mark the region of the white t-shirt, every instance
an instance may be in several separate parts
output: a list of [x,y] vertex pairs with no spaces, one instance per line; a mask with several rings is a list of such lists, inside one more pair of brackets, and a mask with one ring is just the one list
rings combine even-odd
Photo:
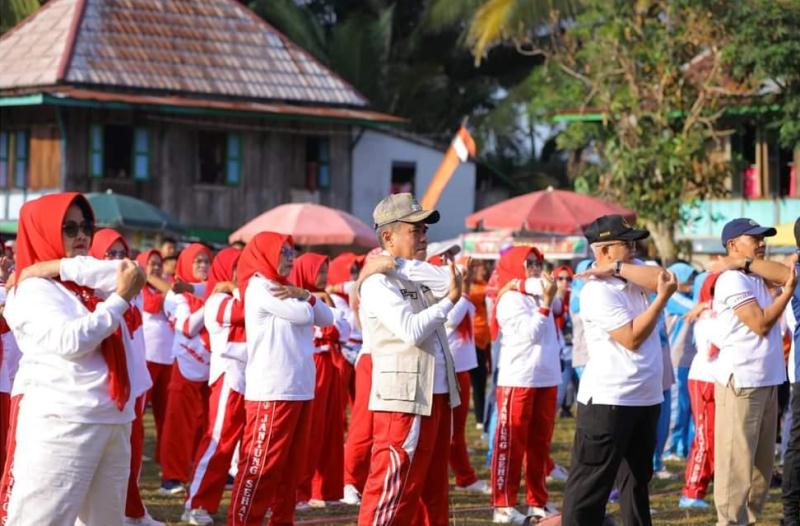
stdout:
[[539,312],[540,300],[533,296],[514,291],[510,291],[503,294],[499,300],[496,314],[500,330],[501,350],[499,355],[498,374],[498,387],[550,387],[561,384],[560,355],[560,346],[558,341],[557,330],[552,312],[546,316]]
[[455,373],[469,371],[477,367],[477,357],[474,337],[471,326],[468,334],[462,334],[458,328],[464,319],[468,317],[470,325],[474,317],[476,308],[466,296],[462,296],[448,315],[445,324],[448,339],[448,343],[453,357]]
[[792,302],[790,300],[784,312],[784,321],[786,328],[790,333],[791,339],[791,343],[790,352],[788,360],[788,376],[791,383],[797,383],[797,372],[795,364],[796,349],[795,348],[795,341],[793,336],[797,322],[795,318],[792,306]]
[[333,324],[333,315],[330,308],[321,301],[315,301],[313,306],[309,302],[292,299],[282,300],[274,297],[272,290],[278,285],[256,273],[250,280],[245,293],[245,322],[247,334],[247,363],[245,371],[245,399],[253,401],[306,401],[314,398],[316,372],[313,357],[313,345],[314,325],[325,326]]
[[209,335],[211,347],[211,354],[209,372],[209,386],[217,381],[221,375],[225,374],[225,380],[237,393],[244,394],[245,386],[246,342],[231,342],[230,338],[234,306],[238,300],[238,289],[234,295],[223,293],[213,293],[206,301],[204,308],[204,323]]
[[710,358],[710,354],[712,344],[719,346],[715,342],[719,337],[719,330],[715,313],[711,310],[707,308],[693,324],[694,338],[696,353],[692,360],[688,374],[688,379],[707,382],[715,382],[713,373],[717,356]]
[[714,377],[717,382],[726,386],[732,375],[737,388],[749,388],[779,385],[786,380],[786,372],[783,359],[781,330],[779,324],[775,324],[766,337],[759,336],[743,323],[735,313],[736,308],[754,301],[764,310],[774,301],[762,277],[738,271],[726,271],[721,274],[716,283],[713,307],[718,317],[719,341],[720,353],[714,368]]
[[648,308],[649,300],[646,291],[632,283],[614,277],[605,279],[589,278],[580,292],[580,313],[583,323],[588,352],[588,360],[581,378],[577,400],[583,404],[600,404],[630,406],[647,406],[659,404],[663,401],[663,362],[662,351],[658,330],[655,328],[636,351],[629,350],[611,338],[610,333],[629,323]]

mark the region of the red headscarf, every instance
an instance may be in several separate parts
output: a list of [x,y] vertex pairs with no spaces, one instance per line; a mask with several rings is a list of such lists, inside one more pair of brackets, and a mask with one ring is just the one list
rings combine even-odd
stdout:
[[[526,274],[525,261],[531,253],[535,254],[539,260],[543,259],[540,251],[534,247],[530,246],[515,246],[506,252],[500,259],[496,268],[497,278],[496,286],[498,291],[504,287],[509,282],[514,279],[526,280]],[[492,339],[496,339],[499,333],[499,326],[496,315],[497,306],[501,298],[499,295],[494,302],[493,313],[490,327]]]
[[218,282],[232,281],[235,267],[242,253],[238,248],[232,247],[228,247],[218,252],[215,257],[209,273],[209,277],[206,284],[205,298],[207,299],[212,293],[215,286]]
[[241,296],[243,300],[247,286],[251,277],[257,273],[269,280],[285,285],[289,283],[287,279],[278,273],[282,245],[287,244],[293,247],[293,242],[291,236],[270,232],[261,232],[252,238],[247,244],[241,254],[237,268],[237,279]]
[[204,253],[208,258],[210,264],[213,258],[210,250],[205,245],[198,243],[192,243],[182,250],[177,261],[175,274],[176,278],[189,283],[196,283],[201,282],[194,276],[193,269],[193,264],[197,256]]
[[[143,310],[148,313],[153,314],[161,312],[163,308],[164,295],[148,284],[142,288],[143,300]],[[156,249],[150,249],[137,256],[136,261],[142,269],[146,269],[150,259],[153,255],[157,255],[160,260],[162,257],[160,251]]]
[[320,292],[321,290],[317,285],[317,277],[324,264],[328,263],[329,257],[315,253],[305,253],[295,260],[289,279],[290,282],[296,286],[307,290],[311,292]]
[[89,251],[89,256],[99,259],[105,259],[107,252],[115,242],[120,241],[124,248],[127,254],[129,254],[130,250],[127,242],[122,234],[110,228],[105,228],[95,232]]
[[[562,309],[560,314],[554,317],[555,322],[558,329],[562,330],[566,324],[570,301],[571,290],[567,290],[562,299]],[[554,280],[557,280],[561,272],[566,272],[571,279],[574,275],[574,270],[568,265],[562,265],[554,269],[552,276]]]
[[[329,262],[327,285],[339,285],[353,280],[352,271],[353,266],[357,265],[359,269],[363,266],[365,258],[363,255],[357,255],[351,252],[346,252],[336,257]],[[349,296],[343,293],[339,295],[349,302]]]
[[[94,216],[90,205],[83,195],[75,192],[67,192],[47,195],[26,203],[21,207],[17,243],[17,279],[22,270],[35,263],[59,259],[66,256],[62,234],[63,222],[69,208],[74,204],[80,206],[84,214],[89,214],[87,219],[94,223]],[[130,396],[130,381],[128,376],[126,356],[121,332],[119,329],[101,342],[101,353],[108,368],[109,395],[118,408],[121,412]],[[93,289],[82,287],[72,282],[63,282],[62,285],[75,294],[88,310],[93,312],[100,300],[94,293]]]

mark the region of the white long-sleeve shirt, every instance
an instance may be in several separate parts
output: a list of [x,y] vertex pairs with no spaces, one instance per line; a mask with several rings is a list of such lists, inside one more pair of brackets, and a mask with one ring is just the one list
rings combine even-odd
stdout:
[[142,311],[145,344],[146,361],[165,365],[170,365],[174,362],[173,348],[175,333],[163,308],[163,300],[161,308],[158,312],[153,313]]
[[253,401],[301,401],[313,399],[316,373],[313,358],[313,344],[314,326],[326,326],[333,323],[333,314],[330,308],[321,301],[311,303],[294,299],[281,300],[275,297],[272,291],[279,285],[257,274],[250,279],[245,294],[245,322],[247,334],[247,354],[245,399]]
[[[116,280],[117,272],[120,262],[116,260],[100,260],[86,255],[72,258],[63,258],[60,263],[60,278],[64,281],[71,281],[83,286],[93,288],[99,297],[106,297],[116,291]],[[128,370],[132,396],[137,397],[148,391],[152,386],[152,380],[146,364],[145,338],[143,324],[138,326],[132,334],[124,319],[122,325],[123,340],[126,351]],[[130,303],[130,308],[137,309],[142,316],[142,296],[140,292]]]
[[[0,338],[2,338],[2,364],[0,364],[0,393],[11,393],[19,362],[21,355],[12,332],[9,330],[4,333],[0,334]],[[0,305],[5,305],[7,296],[5,287],[0,284]]]
[[471,370],[478,367],[474,336],[470,330],[468,338],[461,334],[458,329],[465,317],[469,316],[470,320],[474,319],[475,307],[472,303],[466,296],[462,296],[450,312],[445,323],[445,328],[447,333],[449,346],[453,356],[455,372],[463,372]]
[[15,336],[22,354],[18,376],[24,386],[23,410],[38,417],[57,417],[69,422],[118,424],[132,421],[135,415],[133,408],[135,397],[131,396],[123,411],[119,411],[109,395],[108,368],[100,350],[100,343],[117,329],[129,304],[114,292],[104,301],[99,303],[94,312],[90,312],[73,293],[55,281],[39,278],[30,278],[20,282],[9,295],[5,310],[5,317]]
[[187,299],[183,294],[178,294],[170,291],[165,295],[164,310],[175,329],[175,333],[172,350],[182,376],[188,380],[198,382],[204,382],[209,380],[210,354],[210,349],[204,341],[201,334],[204,327],[204,307],[192,312]]
[[501,349],[499,359],[498,385],[505,387],[549,387],[558,385],[561,381],[560,360],[560,347],[558,343],[557,330],[552,312],[545,315],[539,311],[540,305],[535,297],[515,291],[508,291],[501,296],[497,306],[497,320],[500,327]]
[[234,295],[223,293],[213,293],[206,301],[204,312],[204,323],[209,335],[211,346],[209,384],[216,382],[225,373],[225,380],[232,389],[241,394],[245,394],[245,370],[247,355],[245,341],[237,342],[231,342],[230,337],[234,307],[239,298],[237,289]]

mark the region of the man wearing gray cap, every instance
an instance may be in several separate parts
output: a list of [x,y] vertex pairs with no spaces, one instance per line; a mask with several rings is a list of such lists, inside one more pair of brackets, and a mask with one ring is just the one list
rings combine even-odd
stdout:
[[[448,314],[461,296],[461,277],[451,264],[451,280],[444,299],[436,299],[431,288],[392,271],[371,275],[362,281],[360,311],[364,343],[372,352],[373,369],[369,408],[373,412],[374,438],[369,476],[364,489],[358,524],[362,526],[422,524],[446,526],[448,522],[448,465],[451,425],[451,409],[460,403],[452,356],[448,347],[444,324]],[[389,195],[377,205],[373,213],[375,228],[382,248],[401,265],[406,260],[425,259],[427,245],[427,225],[439,221],[439,212],[432,210],[424,210],[409,193]]]

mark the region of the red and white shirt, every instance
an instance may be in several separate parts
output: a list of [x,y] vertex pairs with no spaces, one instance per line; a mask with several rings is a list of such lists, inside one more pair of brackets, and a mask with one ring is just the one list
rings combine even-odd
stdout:
[[[244,396],[245,390],[245,368],[247,360],[247,353],[244,329],[244,311],[243,304],[240,300],[238,289],[233,295],[225,293],[213,293],[206,301],[204,312],[204,323],[209,335],[211,350],[209,378],[209,384],[216,382],[221,375],[225,374],[225,380],[232,389]],[[239,327],[234,331],[234,326]]]
[[[455,372],[462,372],[469,371],[477,367],[477,357],[475,345],[475,341],[471,322],[474,318],[476,308],[466,296],[462,296],[449,313],[445,325],[449,347],[453,356]],[[469,327],[469,331],[463,332],[458,329],[466,318]]]
[[210,343],[204,324],[204,307],[192,312],[186,293],[179,294],[169,291],[164,299],[164,310],[175,330],[175,335],[172,350],[182,376],[191,381],[208,381],[209,377],[210,357]]

